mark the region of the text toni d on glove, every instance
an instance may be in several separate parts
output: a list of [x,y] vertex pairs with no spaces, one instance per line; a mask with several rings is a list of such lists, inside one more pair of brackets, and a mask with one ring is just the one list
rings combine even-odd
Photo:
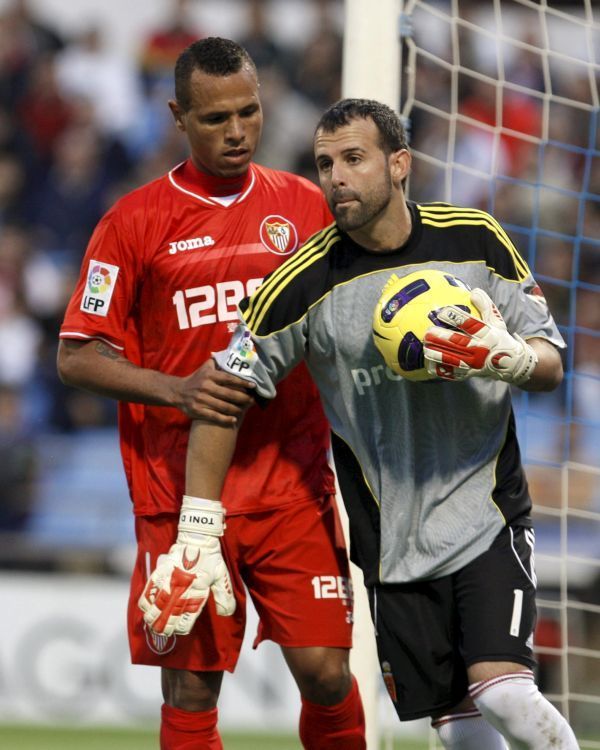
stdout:
[[423,350],[427,372],[447,380],[462,380],[472,377],[488,377],[521,386],[529,380],[538,360],[533,348],[517,334],[510,334],[498,309],[483,289],[473,289],[470,299],[480,312],[481,320],[454,306],[445,307],[437,313],[438,319],[453,328],[432,327],[425,333]]
[[174,634],[184,635],[189,633],[205,605],[211,590],[214,597],[217,614],[225,616],[233,614],[236,606],[229,573],[222,555],[219,537],[223,535],[225,513],[221,502],[184,495],[180,515],[177,538],[167,554],[159,555],[154,571],[151,575],[137,604],[144,613],[144,620],[155,634],[168,636]]

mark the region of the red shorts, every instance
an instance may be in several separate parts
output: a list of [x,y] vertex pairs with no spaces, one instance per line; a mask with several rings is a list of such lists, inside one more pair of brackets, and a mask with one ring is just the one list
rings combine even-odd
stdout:
[[254,647],[263,640],[272,640],[282,646],[295,647],[323,646],[349,648],[351,644],[352,598],[348,560],[334,497],[328,496],[320,500],[293,504],[276,510],[228,517],[223,546],[237,601],[236,613],[230,617],[217,616],[211,596],[189,636],[156,637],[145,625],[137,601],[159,555],[167,551],[176,537],[178,517],[172,514],[136,518],[138,553],[132,578],[128,611],[128,634],[133,663],[196,671],[219,670],[234,670],[241,648],[245,626],[246,586],[260,619]]

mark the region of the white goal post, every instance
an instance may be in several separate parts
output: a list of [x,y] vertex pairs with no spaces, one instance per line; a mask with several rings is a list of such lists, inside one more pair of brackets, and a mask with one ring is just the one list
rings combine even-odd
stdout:
[[[347,98],[371,98],[384,102],[397,111],[399,104],[400,78],[400,48],[398,38],[400,0],[345,0],[345,15],[342,78],[342,97]],[[368,750],[377,750],[380,745],[379,708],[381,680],[372,624],[362,573],[356,566],[352,565],[351,569],[355,594],[354,615],[353,647],[350,660],[352,670],[358,681],[365,711]],[[347,532],[347,517],[342,502],[338,500],[343,523]]]
[[399,42],[400,0],[346,0],[342,76],[342,97],[347,98],[370,98],[383,102],[397,111],[399,105],[400,85],[400,46]]

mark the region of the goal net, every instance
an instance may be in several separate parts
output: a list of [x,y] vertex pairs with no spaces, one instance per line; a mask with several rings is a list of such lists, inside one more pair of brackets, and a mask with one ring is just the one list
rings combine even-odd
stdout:
[[[556,393],[536,395],[515,390],[514,399],[521,446],[535,508],[539,621],[536,633],[538,679],[544,692],[570,720],[582,748],[600,748],[600,98],[600,7],[591,0],[557,3],[546,0],[446,0],[382,0],[388,14],[384,38],[392,24],[396,48],[387,49],[392,80],[399,68],[396,99],[380,94],[381,79],[390,80],[381,62],[386,39],[351,36],[357,56],[345,55],[345,95],[381,98],[403,114],[414,160],[408,195],[418,201],[441,200],[488,210],[505,226],[541,286],[567,345],[564,383]],[[383,747],[394,748],[394,724],[386,720],[381,728]],[[347,25],[358,6],[375,5],[347,0]],[[430,733],[429,744],[435,748],[435,737]]]

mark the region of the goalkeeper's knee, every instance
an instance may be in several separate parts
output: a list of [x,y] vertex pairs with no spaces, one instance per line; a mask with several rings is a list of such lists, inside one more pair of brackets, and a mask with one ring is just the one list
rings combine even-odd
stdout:
[[505,737],[513,750],[547,750],[552,747],[558,750],[578,750],[579,746],[572,730],[565,719],[540,692],[534,681],[533,672],[526,670],[499,676],[472,684],[469,689],[471,697],[485,719]]
[[443,747],[447,750],[507,750],[507,746],[501,734],[488,722],[483,718],[478,710],[474,709],[461,712],[448,714],[437,718],[432,721],[432,726],[437,732]]

